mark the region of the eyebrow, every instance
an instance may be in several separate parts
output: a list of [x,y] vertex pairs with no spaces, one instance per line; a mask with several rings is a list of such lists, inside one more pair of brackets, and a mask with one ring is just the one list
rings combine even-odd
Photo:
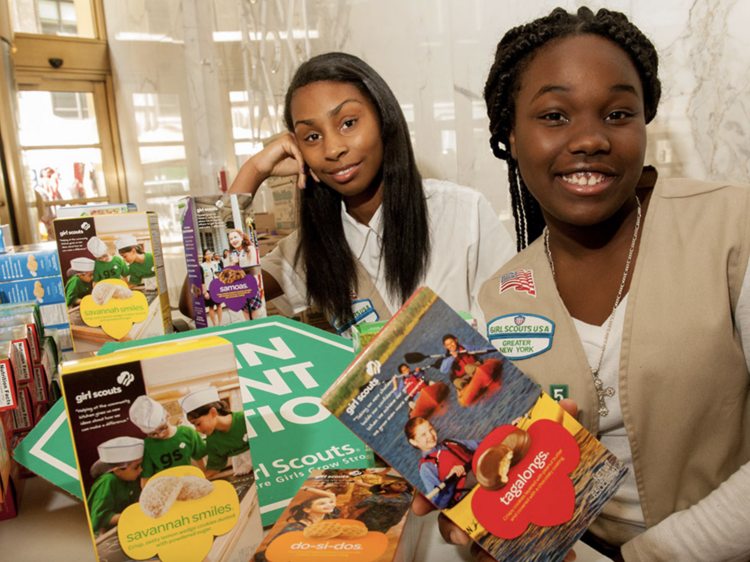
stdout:
[[[534,101],[546,93],[555,92],[568,93],[572,90],[567,86],[550,84],[541,87],[533,97],[531,101]],[[636,88],[629,84],[616,84],[610,87],[610,92],[614,93],[617,92],[623,92],[630,93],[637,97],[638,94]]]
[[[350,98],[345,100],[337,106],[330,110],[327,114],[327,116],[332,117],[336,116],[342,109],[346,104],[351,102],[361,104],[363,103],[359,100],[354,98]],[[312,127],[315,121],[314,119],[306,119],[304,120],[299,120],[294,123],[295,129],[298,124],[304,124]]]

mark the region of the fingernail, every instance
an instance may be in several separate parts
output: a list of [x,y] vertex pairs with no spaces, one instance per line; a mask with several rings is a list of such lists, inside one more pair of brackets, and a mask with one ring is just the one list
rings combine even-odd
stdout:
[[461,531],[457,530],[453,530],[450,534],[451,543],[455,545],[461,545],[465,544],[465,535]]

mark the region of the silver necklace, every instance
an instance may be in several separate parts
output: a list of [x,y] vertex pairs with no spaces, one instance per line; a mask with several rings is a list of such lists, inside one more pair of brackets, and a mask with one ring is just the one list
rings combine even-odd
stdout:
[[[599,370],[600,370],[611,329],[614,321],[616,310],[620,302],[627,278],[638,236],[641,219],[641,203],[636,195],[637,211],[637,217],[632,240],[623,275],[616,299],[611,313],[609,317],[604,339],[598,361],[595,368],[590,367],[596,390],[599,403],[599,407],[598,411],[600,416],[604,417],[608,415],[609,411],[605,404],[604,397],[611,397],[615,395],[615,390],[611,386],[605,389],[603,383],[599,377]],[[544,243],[553,278],[555,278],[555,268],[549,244],[549,230],[545,225],[544,234]]]

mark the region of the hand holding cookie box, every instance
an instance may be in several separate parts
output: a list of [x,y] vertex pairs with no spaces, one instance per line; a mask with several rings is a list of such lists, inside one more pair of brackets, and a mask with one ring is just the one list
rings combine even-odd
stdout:
[[429,289],[423,287],[411,298],[323,396],[323,404],[487,552],[501,561],[560,562],[623,482],[627,469],[576,421]]

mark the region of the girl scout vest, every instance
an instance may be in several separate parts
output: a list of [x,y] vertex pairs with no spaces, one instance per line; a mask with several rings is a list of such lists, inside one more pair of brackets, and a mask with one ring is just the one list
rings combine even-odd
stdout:
[[[617,393],[632,452],[638,490],[646,526],[655,525],[670,514],[690,507],[714,490],[750,458],[750,380],[741,344],[733,319],[750,252],[750,189],[746,186],[688,180],[659,180],[654,188],[642,232],[640,248],[631,283],[624,321]],[[517,366],[550,393],[550,385],[568,385],[569,395],[580,406],[579,421],[595,436],[598,432],[598,399],[586,357],[570,315],[559,297],[541,237],[484,284],[477,298],[488,322],[488,335],[498,347],[502,344],[502,331],[511,325],[508,317],[528,320],[545,329],[539,337],[549,342],[534,342],[529,357],[516,359]],[[504,274],[507,290],[500,291]],[[520,274],[527,284],[515,283]]]
[[[385,321],[391,319],[391,314],[383,299],[380,295],[368,273],[359,261],[355,258],[357,270],[357,282],[356,295],[353,291],[352,310],[354,318],[354,323],[343,324],[334,318],[328,318],[338,333],[343,334],[347,332],[352,325],[365,322]],[[302,263],[296,262],[295,257],[299,243],[298,238],[300,234],[296,231],[280,241],[278,247],[283,257],[293,268],[302,281],[306,283],[306,275]]]

